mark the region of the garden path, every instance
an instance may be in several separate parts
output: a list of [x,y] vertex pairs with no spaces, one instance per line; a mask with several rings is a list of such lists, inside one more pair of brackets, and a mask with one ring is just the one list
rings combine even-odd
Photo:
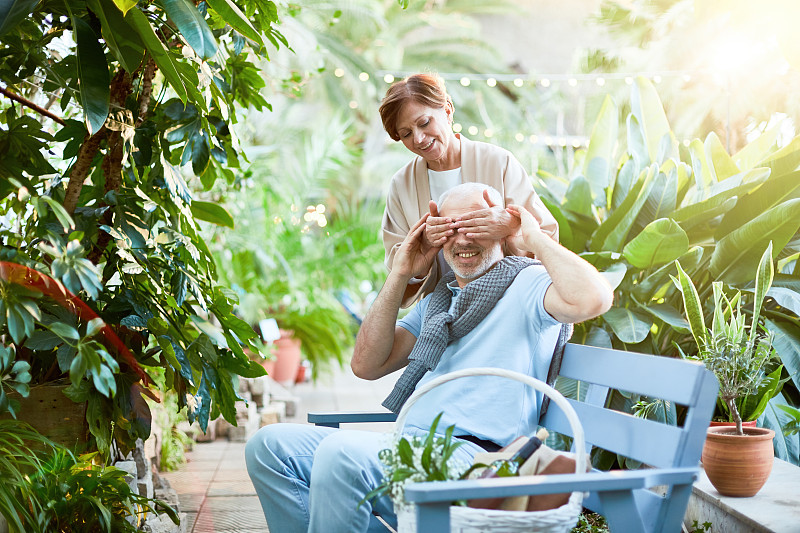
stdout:
[[[245,468],[244,455],[245,443],[219,439],[209,443],[196,443],[192,451],[187,453],[187,461],[178,471],[161,474],[178,493],[182,512],[186,512],[186,533],[263,533],[268,531],[261,507]],[[316,384],[308,383],[297,384],[288,391],[298,399],[295,415],[285,420],[289,422],[306,423],[306,416],[309,411],[331,411],[354,410],[360,411],[381,410],[380,403],[388,394],[396,380],[396,376],[390,376],[370,382],[356,378],[347,366],[320,380]],[[392,429],[390,424],[361,425],[359,429],[382,431]]]

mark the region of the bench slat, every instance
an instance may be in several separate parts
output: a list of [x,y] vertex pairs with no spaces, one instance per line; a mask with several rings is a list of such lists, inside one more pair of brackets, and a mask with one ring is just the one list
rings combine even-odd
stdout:
[[668,400],[684,405],[691,405],[696,398],[698,382],[705,369],[701,364],[689,364],[684,360],[568,343],[565,349],[560,375],[589,383],[599,384],[623,391],[646,395],[650,397]]
[[[650,420],[568,399],[578,416],[584,429],[587,443],[657,467],[668,467],[675,465],[675,457],[683,436],[682,428],[665,424]],[[558,407],[552,403],[542,425],[556,432],[572,436],[572,431],[566,418]]]

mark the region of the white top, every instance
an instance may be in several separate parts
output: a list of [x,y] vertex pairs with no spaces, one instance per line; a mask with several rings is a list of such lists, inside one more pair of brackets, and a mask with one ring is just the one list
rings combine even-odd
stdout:
[[[522,270],[490,313],[467,335],[450,343],[446,348],[436,368],[423,376],[417,387],[441,375],[464,368],[493,367],[516,371],[545,381],[561,326],[543,307],[544,294],[552,282],[543,266],[535,265]],[[530,435],[535,432],[543,395],[521,383],[498,377],[476,376],[445,383],[422,397],[408,412],[406,427],[427,430],[440,411],[445,412],[437,429],[443,433],[449,425],[456,424],[455,435],[470,434],[505,446],[521,435]],[[397,324],[418,337],[424,316],[430,299],[430,294],[420,302]],[[461,289],[452,286],[454,301]]]
[[462,183],[461,171],[461,167],[455,169],[442,171],[436,171],[428,169],[429,186],[431,194],[431,199],[438,204],[440,196],[449,189]]

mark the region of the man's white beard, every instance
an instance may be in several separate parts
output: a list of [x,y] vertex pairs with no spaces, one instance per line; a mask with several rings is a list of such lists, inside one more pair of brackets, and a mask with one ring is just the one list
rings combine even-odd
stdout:
[[503,258],[501,250],[496,253],[491,253],[486,248],[480,247],[469,247],[471,248],[459,249],[456,253],[460,252],[469,251],[478,252],[481,258],[480,264],[467,270],[462,270],[459,265],[455,264],[455,253],[446,253],[445,259],[457,277],[470,281],[476,279],[486,273],[492,266]]

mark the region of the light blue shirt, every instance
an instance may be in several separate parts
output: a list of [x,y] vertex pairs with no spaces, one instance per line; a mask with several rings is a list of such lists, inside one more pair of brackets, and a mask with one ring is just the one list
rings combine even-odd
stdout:
[[[545,381],[561,325],[544,308],[544,294],[552,282],[543,266],[535,265],[522,270],[493,309],[470,333],[448,344],[435,370],[426,373],[419,383],[418,387],[441,375],[461,369],[479,367],[496,367],[519,372]],[[520,382],[494,376],[478,376],[458,379],[438,386],[420,398],[409,411],[405,425],[426,431],[439,412],[445,412],[437,429],[443,433],[448,426],[455,425],[454,435],[473,435],[505,446],[522,434],[528,436],[535,433],[543,395]],[[429,295],[418,303],[407,316],[398,321],[399,325],[419,338],[422,322],[430,299]],[[453,303],[460,293],[460,287],[450,287],[454,294]]]

